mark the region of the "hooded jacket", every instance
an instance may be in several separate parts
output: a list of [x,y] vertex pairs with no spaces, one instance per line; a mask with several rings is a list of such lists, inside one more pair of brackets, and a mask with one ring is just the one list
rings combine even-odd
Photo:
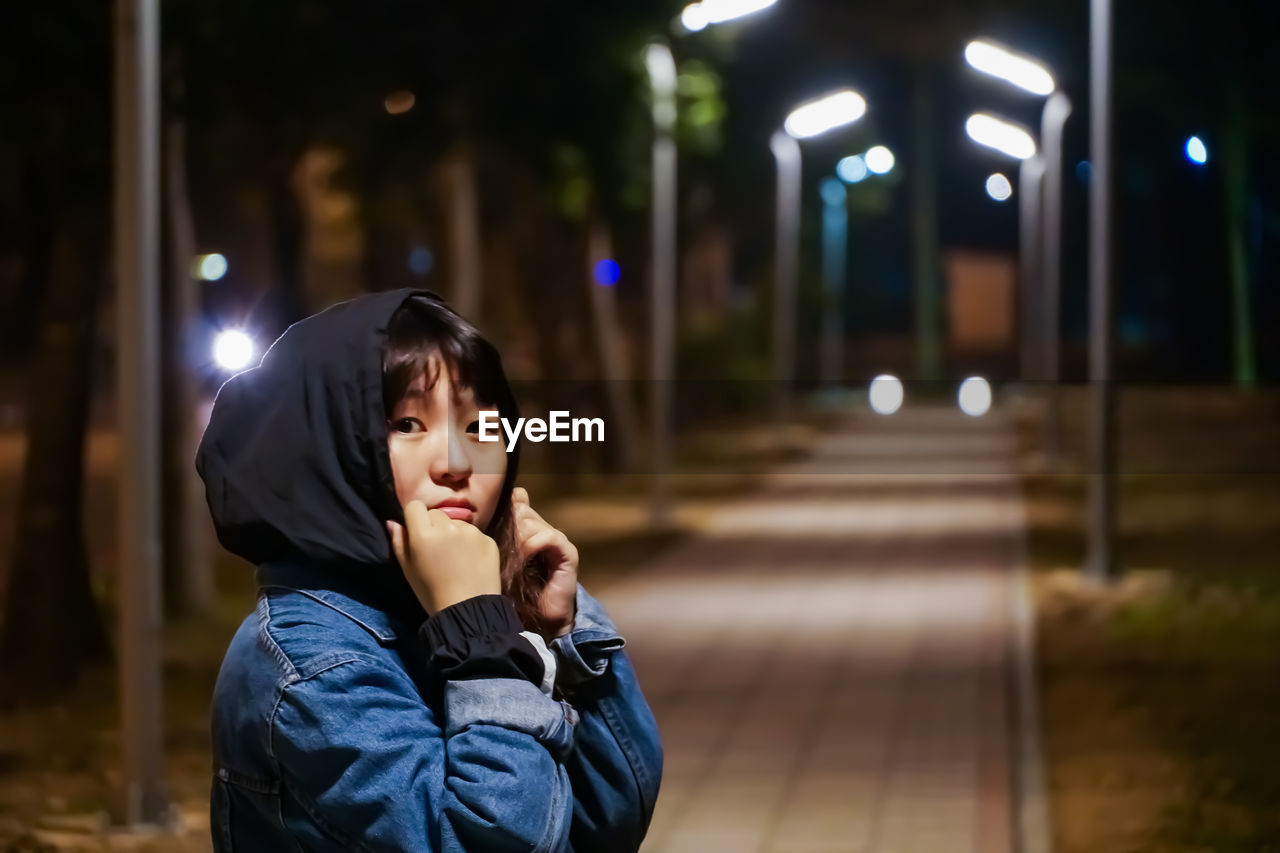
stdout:
[[402,520],[389,459],[381,387],[381,349],[390,315],[409,297],[439,299],[429,291],[397,290],[358,297],[294,324],[269,349],[258,366],[230,378],[219,391],[196,460],[220,543],[257,567],[258,600],[230,644],[215,687],[212,708],[214,775],[210,816],[216,851],[637,850],[652,816],[663,755],[656,728],[616,629],[601,606],[579,585],[575,629],[546,648],[536,649],[505,596],[477,596],[427,617],[398,567],[385,532],[385,519]]

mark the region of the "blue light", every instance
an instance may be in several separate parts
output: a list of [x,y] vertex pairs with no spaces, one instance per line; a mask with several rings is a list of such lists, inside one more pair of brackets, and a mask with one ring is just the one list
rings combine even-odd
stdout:
[[434,265],[434,257],[431,251],[424,247],[417,247],[411,251],[409,259],[409,267],[412,273],[418,276],[426,276],[432,269]]
[[605,286],[610,286],[616,283],[620,278],[620,267],[613,259],[603,259],[595,264],[593,272],[596,282]]
[[820,186],[820,193],[825,204],[829,206],[841,206],[845,204],[847,196],[843,184],[838,180],[830,177],[823,180]]
[[1077,164],[1075,171],[1077,178],[1081,183],[1088,184],[1091,173],[1091,164],[1086,159]]
[[1198,165],[1202,165],[1206,163],[1208,158],[1207,149],[1205,143],[1197,136],[1192,136],[1185,142],[1185,152],[1188,160]]
[[863,155],[853,155],[841,159],[836,166],[836,172],[839,178],[847,183],[854,184],[862,181],[868,176],[869,170]]

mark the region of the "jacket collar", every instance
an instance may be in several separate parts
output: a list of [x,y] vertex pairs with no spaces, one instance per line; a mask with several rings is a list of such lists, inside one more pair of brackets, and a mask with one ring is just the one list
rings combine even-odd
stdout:
[[376,567],[363,567],[352,570],[336,570],[282,561],[265,563],[256,568],[258,587],[282,587],[299,592],[337,611],[359,625],[382,643],[394,643],[400,637],[413,635],[427,615],[417,602],[408,583],[398,576],[384,584],[372,584],[355,572],[363,571],[372,574],[382,574]]

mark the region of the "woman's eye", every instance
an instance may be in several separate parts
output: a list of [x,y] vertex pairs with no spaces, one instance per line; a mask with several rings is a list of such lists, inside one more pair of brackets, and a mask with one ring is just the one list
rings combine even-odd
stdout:
[[478,434],[480,425],[479,420],[474,420],[469,423],[466,429],[468,433],[474,432]]
[[394,430],[401,433],[413,433],[425,431],[425,426],[418,418],[404,417],[394,421],[392,425]]

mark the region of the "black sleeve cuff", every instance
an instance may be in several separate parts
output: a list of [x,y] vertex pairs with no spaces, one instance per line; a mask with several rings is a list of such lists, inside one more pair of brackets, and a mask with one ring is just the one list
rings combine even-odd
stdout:
[[478,595],[436,612],[424,622],[419,631],[419,637],[427,652],[429,663],[445,680],[460,680],[481,678],[518,678],[540,685],[544,672],[543,661],[531,643],[520,635],[523,627],[512,601],[502,594]]

